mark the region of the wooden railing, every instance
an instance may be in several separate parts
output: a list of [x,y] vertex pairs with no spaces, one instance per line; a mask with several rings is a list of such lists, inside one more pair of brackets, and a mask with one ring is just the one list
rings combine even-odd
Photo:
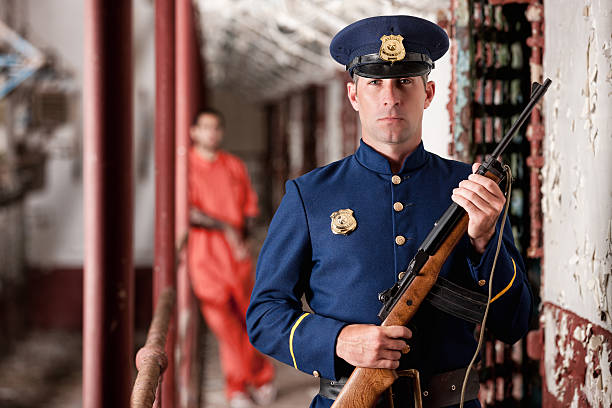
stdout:
[[166,288],[159,297],[158,301],[145,344],[138,352],[136,356],[136,366],[138,373],[132,392],[131,399],[131,408],[152,408],[156,400],[156,396],[161,380],[162,374],[168,363],[168,359],[164,350],[169,324],[174,306],[176,294],[174,288]]

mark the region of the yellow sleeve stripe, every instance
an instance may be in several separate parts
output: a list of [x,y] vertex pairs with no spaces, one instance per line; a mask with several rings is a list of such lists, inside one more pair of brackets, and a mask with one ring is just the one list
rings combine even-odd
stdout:
[[306,316],[310,314],[311,313],[305,312],[307,313],[302,314],[298,319],[291,329],[289,341],[290,353],[292,357],[295,369],[298,369],[293,349],[293,341],[294,333],[297,328],[301,322]]
[[500,297],[507,291],[508,291],[513,284],[514,281],[516,277],[516,266],[515,262],[513,258],[511,258],[513,264],[514,270],[514,274],[509,284],[493,298],[491,299],[490,303],[492,303]]

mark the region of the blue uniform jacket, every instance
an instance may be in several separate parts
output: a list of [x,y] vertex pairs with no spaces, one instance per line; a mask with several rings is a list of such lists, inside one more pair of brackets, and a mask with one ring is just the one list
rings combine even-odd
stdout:
[[[270,225],[267,237],[258,260],[255,284],[247,314],[247,327],[252,344],[262,352],[309,374],[334,380],[350,374],[353,368],[335,355],[336,337],[345,325],[356,323],[379,324],[378,313],[382,305],[377,298],[378,293],[392,286],[405,269],[434,223],[451,203],[452,190],[471,173],[471,165],[445,159],[424,150],[422,143],[405,161],[394,183],[388,160],[362,141],[355,154],[287,182],[285,195]],[[412,351],[402,358],[401,368],[417,368],[423,377],[467,366],[475,350],[474,325],[424,304],[409,325],[413,330]],[[501,340],[512,344],[526,333],[532,306],[532,298],[521,258],[514,245],[510,224],[506,222],[493,284],[493,296],[487,327]],[[444,265],[439,274],[469,289],[488,294],[488,280],[500,228],[498,221],[496,233],[482,256],[476,255],[466,234]],[[348,235],[332,234],[330,214],[341,209],[352,209],[358,227]],[[317,395],[311,407],[329,407],[332,401]],[[312,312],[303,312],[301,300],[303,293]],[[396,237],[401,235],[406,239],[403,245],[396,244]]]

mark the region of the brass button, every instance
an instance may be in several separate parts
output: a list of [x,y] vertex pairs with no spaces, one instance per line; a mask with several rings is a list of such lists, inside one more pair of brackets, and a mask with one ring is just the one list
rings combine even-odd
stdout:
[[399,273],[398,276],[398,280],[402,280],[406,273],[406,272],[403,271]]
[[400,202],[395,202],[393,206],[394,210],[397,212],[402,211],[404,207],[402,203]]
[[487,283],[486,282],[485,280],[479,280],[478,283],[478,285],[482,287],[483,286]]
[[428,391],[424,391],[423,394],[424,397],[427,397],[429,395]]
[[402,180],[401,181],[401,177],[397,175],[393,175],[391,179],[392,183],[398,185],[396,184],[400,184]]
[[401,246],[402,245],[406,242],[406,238],[400,235],[397,235],[395,239],[396,244]]
[[456,390],[456,386],[455,385],[451,385],[451,391],[455,391]]
[[320,373],[316,370],[314,370],[312,374],[313,374],[313,376],[318,378],[319,376],[320,378]]

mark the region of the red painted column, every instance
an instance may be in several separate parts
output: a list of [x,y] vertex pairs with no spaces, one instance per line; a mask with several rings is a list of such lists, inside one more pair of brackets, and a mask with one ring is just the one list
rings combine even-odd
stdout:
[[[166,287],[176,287],[175,259],[175,130],[175,0],[156,0],[155,5],[156,78],[155,152],[155,183],[156,187],[155,200],[155,250],[153,288],[154,308],[161,293]],[[173,312],[168,331],[165,349],[168,360],[168,365],[164,373],[161,396],[162,407],[171,408],[175,407],[175,368],[174,353],[176,334],[176,307]]]
[[[353,108],[347,97],[343,97],[342,109],[340,113],[341,117],[343,140],[343,156],[351,155],[355,152],[359,145],[357,137],[359,131],[358,126],[359,121],[357,112]],[[353,80],[347,73],[338,73],[337,78],[344,83],[344,87],[346,88],[346,84]]]
[[[182,241],[188,230],[187,174],[188,170],[187,154],[190,143],[189,138],[189,129],[196,114],[203,107],[204,93],[202,64],[199,48],[193,5],[190,0],[177,0],[176,5],[175,25],[176,91],[176,184],[175,188],[176,220],[175,230],[177,240]],[[177,290],[178,326],[177,339],[179,354],[176,363],[178,372],[177,381],[177,399],[181,408],[197,406],[197,388],[200,384],[194,384],[192,379],[199,374],[194,372],[197,347],[197,338],[199,315],[199,310],[192,293],[186,263],[186,248],[179,254],[180,264],[177,276]]]
[[85,240],[84,282],[83,408],[128,407],[132,385],[133,349],[133,222],[132,129],[132,2],[127,0],[87,0],[85,5],[84,84],[83,102],[84,106],[84,206]]
[[[527,159],[527,164],[530,169],[530,180],[529,207],[531,223],[530,228],[530,245],[527,251],[527,255],[532,258],[543,258],[543,239],[541,197],[541,170],[544,164],[543,149],[543,142],[545,134],[544,121],[541,104],[532,111],[526,137],[530,143],[530,155]],[[532,29],[532,35],[526,40],[531,49],[530,63],[532,76],[532,82],[542,83],[543,79],[542,63],[544,48],[544,8],[540,2],[533,0],[527,9],[526,16],[531,23]]]

